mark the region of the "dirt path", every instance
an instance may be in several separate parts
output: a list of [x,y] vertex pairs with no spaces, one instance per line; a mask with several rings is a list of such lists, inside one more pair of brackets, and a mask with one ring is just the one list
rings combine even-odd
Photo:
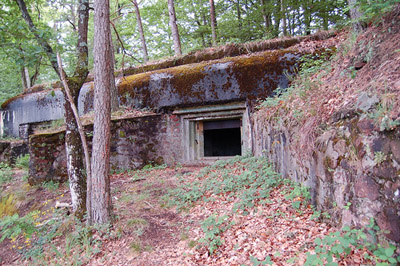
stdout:
[[[308,257],[307,252],[313,252],[316,246],[315,239],[324,237],[336,229],[321,221],[321,217],[316,217],[312,208],[303,204],[300,196],[289,198],[287,196],[293,188],[283,183],[272,188],[264,196],[246,203],[249,207],[233,211],[236,205],[244,200],[240,193],[251,189],[251,184],[246,185],[238,192],[229,191],[212,193],[213,189],[221,184],[218,180],[229,186],[231,181],[244,176],[256,173],[261,166],[256,165],[254,170],[249,171],[242,166],[234,168],[234,164],[215,168],[204,172],[202,167],[159,168],[147,170],[126,172],[112,175],[111,188],[116,219],[111,232],[100,235],[94,234],[89,253],[78,253],[85,249],[65,252],[69,228],[51,243],[43,253],[45,259],[40,259],[35,263],[31,260],[24,261],[19,249],[10,247],[24,245],[22,238],[13,243],[8,240],[2,243],[0,255],[3,265],[71,265],[76,262],[86,265],[143,265],[147,266],[180,265],[258,265],[262,262],[277,265],[303,265]],[[27,193],[27,203],[39,206],[43,214],[49,209],[45,206],[53,206],[57,199],[68,200],[64,186],[52,192],[42,188],[35,188]],[[196,196],[194,188],[200,184],[208,184],[208,189],[191,205],[183,205],[180,212],[168,204],[172,198],[171,189],[184,186],[176,195],[191,197]],[[366,251],[353,249],[348,257],[342,259],[339,265],[359,265],[368,262],[362,258]],[[58,249],[61,255],[55,253],[54,248]],[[97,246],[101,249],[94,252]]]

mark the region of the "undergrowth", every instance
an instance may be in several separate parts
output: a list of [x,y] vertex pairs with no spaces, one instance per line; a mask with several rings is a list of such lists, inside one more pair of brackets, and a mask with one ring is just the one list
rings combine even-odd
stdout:
[[185,183],[185,176],[181,176],[181,185],[175,189],[170,191],[168,196],[170,205],[175,206],[180,210],[190,207],[198,200],[211,200],[213,196],[226,192],[229,199],[239,198],[240,200],[233,205],[232,212],[241,211],[244,215],[248,214],[248,209],[254,207],[255,202],[269,197],[269,192],[275,187],[282,184],[283,180],[272,168],[271,164],[264,158],[248,157],[237,156],[232,159],[225,161],[217,161],[214,165],[205,168],[197,175],[197,180],[189,184]]
[[0,185],[10,182],[13,178],[13,174],[12,169],[7,163],[1,162],[0,165]]
[[100,252],[100,248],[104,240],[114,237],[111,232],[108,226],[88,226],[83,222],[73,216],[67,217],[63,211],[51,208],[52,212],[46,211],[33,211],[24,216],[20,216],[16,214],[10,216],[6,216],[0,219],[0,229],[1,237],[0,242],[9,239],[13,249],[19,253],[33,265],[84,265],[88,263],[92,257]]
[[[272,168],[271,164],[266,159],[247,156],[242,157],[238,156],[226,161],[217,161],[214,165],[205,168],[196,176],[195,181],[188,182],[185,175],[181,177],[180,185],[168,193],[169,204],[180,210],[185,210],[195,205],[199,201],[207,201],[218,200],[219,196],[235,202],[230,212],[221,215],[214,213],[200,223],[204,236],[198,241],[207,248],[210,255],[217,253],[220,246],[224,243],[223,236],[224,232],[234,225],[232,218],[236,215],[246,215],[257,210],[256,206],[267,205],[270,192],[278,187],[287,200],[291,200],[293,209],[301,215],[303,210],[310,206],[309,202],[311,198],[308,188],[297,183],[280,177]],[[341,231],[337,231],[322,238],[315,239],[313,252],[307,253],[305,265],[336,265],[350,254],[354,249],[364,249],[368,260],[377,265],[396,265],[400,260],[395,254],[395,246],[388,244],[384,246],[378,244],[377,232],[381,231],[372,221],[368,230],[345,228]],[[256,257],[251,257],[252,265],[268,265],[273,264],[272,257],[268,256],[261,262]],[[322,214],[315,209],[316,215],[310,216],[311,220]],[[294,263],[295,257],[287,262]]]

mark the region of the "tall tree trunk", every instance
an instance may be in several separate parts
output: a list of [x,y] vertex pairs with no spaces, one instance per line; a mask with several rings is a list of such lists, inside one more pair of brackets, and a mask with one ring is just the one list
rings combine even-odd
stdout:
[[214,0],[209,0],[210,4],[210,18],[211,22],[212,36],[212,42],[213,46],[216,46],[217,44],[217,25],[216,18],[215,7]]
[[110,51],[111,62],[109,70],[111,72],[113,72],[109,75],[111,76],[110,81],[110,88],[109,86],[110,93],[111,111],[117,111],[119,106],[118,97],[118,89],[115,82],[115,78],[114,73],[116,60],[115,59],[115,51],[112,39],[111,29],[110,31],[109,38],[111,48]]
[[26,80],[26,84],[27,88],[30,88],[31,86],[30,76],[28,67],[24,67],[25,76]]
[[175,56],[177,56],[182,55],[180,38],[178,29],[176,21],[176,15],[174,5],[174,1],[172,0],[168,0],[168,4],[169,18],[170,18],[169,23],[171,28],[173,41],[174,46],[174,50]]
[[305,33],[306,35],[310,35],[311,33],[311,24],[312,16],[311,18],[312,10],[310,6],[312,4],[308,1],[304,1],[303,3],[302,1],[302,6],[304,19]]
[[95,223],[102,224],[111,223],[112,219],[112,205],[110,191],[110,181],[109,177],[110,167],[110,121],[111,117],[110,94],[108,87],[113,76],[113,72],[109,71],[112,66],[112,62],[110,36],[109,9],[109,0],[96,0],[94,8],[94,23],[95,27],[94,36],[94,71],[94,108],[95,112],[94,121],[94,131],[92,149],[92,177],[90,191],[90,210],[88,210],[89,224]]
[[145,63],[148,62],[148,53],[145,38],[140,13],[139,6],[138,8],[137,0],[132,0],[132,2],[134,6],[137,20],[138,28],[140,36],[142,46],[143,58]]
[[286,9],[284,0],[280,0],[281,8],[281,13],[282,27],[282,31],[284,36],[285,36],[289,35],[287,33],[287,27],[286,16],[286,12],[285,8]]
[[350,16],[352,20],[352,23],[353,29],[355,32],[359,32],[365,29],[366,27],[365,23],[362,21],[361,20],[362,15],[363,15],[358,5],[357,0],[348,0],[348,2],[350,9]]
[[237,0],[236,3],[237,15],[238,25],[238,29],[241,30],[242,28],[241,12],[240,4],[240,0]]
[[[202,14],[198,15],[196,12],[196,7],[193,0],[191,2],[194,12],[195,21],[198,26],[199,26],[200,31],[200,35],[202,43],[203,48],[207,47],[206,46],[206,43],[203,31],[201,29],[202,24],[201,23],[200,19]],[[199,3],[200,7],[202,7],[202,0],[200,0]],[[201,9],[202,11],[202,8]]]
[[274,29],[273,36],[277,38],[280,32],[279,27],[280,29],[281,13],[281,6],[280,1],[276,2],[275,0],[274,3]]
[[[82,144],[78,130],[78,126],[74,116],[71,104],[68,100],[65,89],[64,88],[63,93],[65,101],[64,106],[64,114],[66,126],[65,143],[67,162],[67,171],[69,179],[69,183],[73,210],[78,217],[82,218],[86,211],[86,189],[87,191],[85,169],[83,161],[83,153]],[[80,89],[82,85],[69,80],[68,83],[74,103],[77,107],[78,103],[78,98]]]
[[[63,90],[65,101],[64,106],[65,110],[66,136],[65,141],[67,160],[67,169],[69,180],[73,212],[81,219],[86,211],[86,179],[82,159],[82,144],[79,135],[77,123],[72,113],[71,103],[67,101],[65,90]],[[77,104],[80,89],[87,78],[88,72],[88,52],[87,39],[89,12],[89,2],[86,0],[79,0],[78,7],[78,31],[77,54],[77,61],[74,73],[72,78],[67,78],[69,87],[75,104]],[[27,10],[24,0],[15,0],[19,7],[21,14],[35,38],[47,55],[52,67],[61,80],[62,75],[59,69],[55,53],[52,48],[44,38],[40,35]]]
[[267,33],[269,32],[270,24],[271,26],[270,19],[271,19],[269,15],[267,13],[266,9],[266,5],[265,0],[260,0],[261,10],[264,22],[265,28],[265,32]]
[[21,80],[23,88],[23,91],[26,91],[28,88],[27,83],[26,74],[24,70],[24,67],[21,67],[20,73],[21,75]]

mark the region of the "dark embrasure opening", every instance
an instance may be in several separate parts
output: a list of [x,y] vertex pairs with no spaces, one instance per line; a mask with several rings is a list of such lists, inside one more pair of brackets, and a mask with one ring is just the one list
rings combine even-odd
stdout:
[[241,122],[239,118],[234,120],[226,120],[206,121],[203,123],[204,137],[204,157],[217,156],[230,156],[241,155],[241,132],[240,128]]

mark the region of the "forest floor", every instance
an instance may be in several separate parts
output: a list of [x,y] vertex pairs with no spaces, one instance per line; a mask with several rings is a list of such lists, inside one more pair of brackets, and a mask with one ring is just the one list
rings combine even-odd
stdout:
[[39,187],[29,187],[21,178],[21,174],[14,178],[20,180],[3,187],[3,194],[10,191],[21,195],[21,188],[25,193],[19,211],[20,215],[26,214],[28,210],[38,209],[40,214],[35,224],[42,229],[28,238],[24,233],[11,240],[6,238],[0,245],[0,256],[2,265],[262,265],[268,264],[279,265],[303,265],[307,260],[314,260],[316,247],[324,247],[334,252],[318,251],[318,257],[324,261],[323,254],[334,255],[336,249],[341,247],[347,250],[348,255],[340,254],[332,259],[342,265],[350,265],[373,264],[371,260],[363,257],[372,255],[365,247],[357,248],[349,243],[343,245],[338,242],[348,238],[339,239],[339,233],[330,237],[340,244],[324,245],[326,237],[338,230],[324,222],[329,218],[313,209],[309,203],[307,191],[297,185],[284,180],[272,171],[265,160],[253,158],[237,158],[226,163],[220,162],[210,167],[182,167],[168,168],[161,166],[115,174],[111,178],[111,189],[116,219],[112,229],[89,230],[70,215],[65,214],[65,210],[55,210],[56,201],[68,202],[67,185],[56,184]]

